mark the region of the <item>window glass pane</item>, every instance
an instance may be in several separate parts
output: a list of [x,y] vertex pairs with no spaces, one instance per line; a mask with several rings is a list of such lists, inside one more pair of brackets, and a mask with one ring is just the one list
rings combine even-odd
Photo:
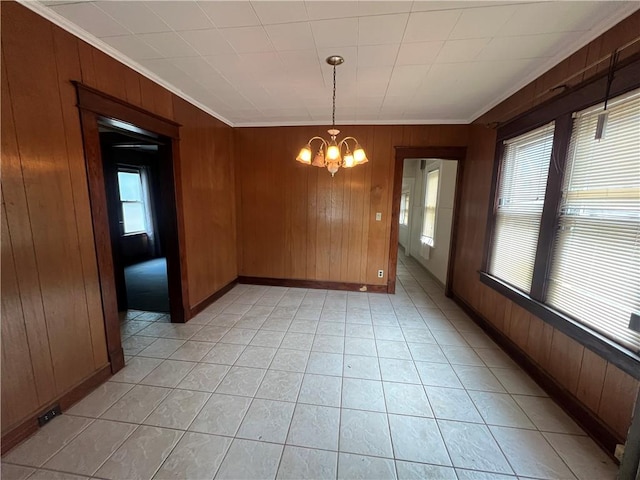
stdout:
[[125,234],[145,231],[145,222],[144,207],[141,202],[122,202],[122,209],[124,224],[124,232]]
[[526,292],[530,291],[546,187],[554,133],[554,122],[505,142],[498,188],[498,195],[489,268],[489,273]]
[[640,312],[640,183],[640,90],[627,97],[609,102],[607,120],[603,138],[596,140],[595,135],[598,116],[602,111],[602,105],[576,115],[568,155],[559,222],[550,274],[547,303],[633,350],[640,351],[640,334],[628,329],[631,312]]
[[422,238],[422,242],[434,247],[436,219],[436,214],[438,193],[439,175],[439,170],[433,170],[427,174],[425,198],[425,208],[423,221]]
[[118,171],[118,178],[120,201],[142,201],[142,192],[140,175],[138,173]]

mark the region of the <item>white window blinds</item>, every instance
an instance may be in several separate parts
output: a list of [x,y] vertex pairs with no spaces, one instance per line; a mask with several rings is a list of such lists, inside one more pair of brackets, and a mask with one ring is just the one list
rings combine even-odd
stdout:
[[567,161],[558,231],[556,237],[547,298],[547,303],[633,350],[640,351],[640,334],[628,329],[631,312],[640,312],[640,90],[608,104],[608,117],[603,138],[595,141],[597,118],[602,111],[602,105],[576,114]]
[[498,186],[498,196],[492,242],[493,247],[490,258],[489,273],[525,292],[530,292],[540,226],[553,141],[554,122],[505,142],[501,174]]
[[426,181],[425,204],[421,242],[433,247],[435,243],[436,213],[437,209],[438,188],[439,182],[439,170],[437,169],[428,172]]

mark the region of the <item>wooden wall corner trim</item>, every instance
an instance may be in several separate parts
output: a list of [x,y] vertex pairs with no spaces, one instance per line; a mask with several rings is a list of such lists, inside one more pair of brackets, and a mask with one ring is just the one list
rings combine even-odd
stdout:
[[618,443],[625,443],[623,439],[604,423],[563,386],[554,379],[550,375],[527,356],[525,352],[503,333],[499,331],[496,327],[454,292],[451,298],[470,316],[472,320],[486,332],[492,340],[496,342],[523,370],[533,378],[565,412],[583,428],[588,434],[613,460],[617,462],[613,454]]
[[326,289],[349,291],[357,291],[371,293],[387,293],[388,289],[387,285],[378,285],[362,284],[342,282],[293,279],[239,276],[238,283],[243,284],[247,284],[273,286],[281,286],[295,288]]
[[38,412],[16,426],[3,435],[0,441],[2,456],[38,430],[39,427],[37,418],[44,412],[48,411],[55,405],[59,404],[63,413],[69,408],[111,377],[111,365],[107,364],[95,372],[79,384],[60,396],[50,402],[47,407],[38,410]]
[[193,318],[196,315],[201,312],[214,302],[220,298],[229,291],[238,283],[238,279],[236,278],[224,286],[220,289],[216,291],[203,300],[198,303],[194,306],[190,308],[189,313],[189,319]]

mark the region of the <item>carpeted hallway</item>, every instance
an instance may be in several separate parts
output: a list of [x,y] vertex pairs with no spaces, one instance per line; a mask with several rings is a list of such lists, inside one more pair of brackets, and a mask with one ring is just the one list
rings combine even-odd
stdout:
[[125,274],[128,308],[138,310],[154,312],[169,312],[169,301],[166,258],[157,258],[151,260],[132,265],[125,268]]

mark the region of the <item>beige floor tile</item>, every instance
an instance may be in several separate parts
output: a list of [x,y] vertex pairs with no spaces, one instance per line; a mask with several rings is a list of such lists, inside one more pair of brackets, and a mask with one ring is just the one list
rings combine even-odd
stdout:
[[328,407],[312,405],[297,404],[295,410],[286,443],[292,445],[304,447],[317,448],[329,450],[337,450],[338,444],[340,413],[340,409]]
[[203,357],[202,362],[227,365],[233,365],[246,347],[243,345],[221,344],[217,344]]
[[131,424],[109,421],[99,419],[92,423],[73,440],[45,464],[44,468],[69,472],[91,476],[102,464],[136,429],[135,425]]
[[344,378],[342,381],[342,402],[341,406],[344,408],[382,412],[386,412],[386,407],[384,394],[382,386],[382,382],[374,380]]
[[178,385],[178,389],[195,390],[206,392],[213,392],[228,372],[230,367],[226,365],[210,364],[206,364],[200,363],[188,373],[182,381]]
[[21,464],[19,465],[38,467],[42,466],[45,462],[66,445],[92,422],[91,419],[66,415],[62,415],[51,421],[33,435],[2,457],[3,462]]
[[24,480],[36,471],[34,468],[10,464],[2,462],[0,469],[0,478],[7,480]]
[[394,462],[390,459],[351,454],[349,453],[339,453],[337,479],[351,480],[355,479],[362,480],[388,480],[397,479]]
[[554,402],[550,398],[514,395],[514,399],[532,421],[539,430],[547,432],[585,435],[584,431]]
[[171,355],[170,359],[195,362],[199,362],[211,349],[215,344],[211,342],[188,341]]
[[419,385],[401,383],[383,382],[384,393],[388,412],[391,413],[416,416],[433,417],[433,413],[423,387]]
[[86,397],[66,411],[69,414],[97,418],[131,389],[134,385],[125,383],[109,382],[104,383],[98,387]]
[[168,428],[172,428],[186,430],[210,397],[210,393],[196,391],[182,390],[173,390],[151,414],[144,420],[144,424]]
[[285,446],[278,472],[276,478],[284,480],[321,479],[332,479],[336,478],[337,470],[337,453],[328,451],[311,449],[292,446]]
[[569,479],[574,480],[575,476],[571,472],[566,465],[541,434],[537,431],[491,426],[490,429],[514,471],[519,476],[531,477],[552,480]]
[[435,420],[427,418],[395,415],[390,413],[389,419],[395,459],[448,466],[452,465]]
[[257,398],[294,402],[297,400],[303,378],[303,373],[290,372],[275,370],[268,370],[256,394]]
[[512,470],[497,444],[493,438],[487,426],[479,424],[458,422],[443,420],[437,420],[438,424],[450,457],[454,466],[464,468],[499,473],[513,474]]
[[273,400],[259,399],[254,399],[244,418],[236,435],[237,437],[252,440],[277,443],[284,443],[286,439],[293,414],[295,403],[277,401]]
[[216,393],[254,397],[267,370],[254,368],[234,366],[229,371],[220,383],[216,389]]
[[377,412],[371,412],[345,409],[343,408],[341,413],[340,430],[340,450],[344,452],[381,457],[393,458],[393,452],[389,430],[389,425],[386,414]]
[[618,468],[603,450],[598,447],[591,438],[585,436],[581,436],[553,433],[543,433],[544,436],[551,445],[578,478],[580,480],[590,480],[596,478],[602,480],[615,480],[618,473]]
[[396,461],[396,466],[398,478],[400,480],[421,480],[425,479],[450,480],[458,480],[454,468],[432,465],[402,461]]
[[492,425],[522,428],[535,429],[535,426],[510,395],[490,392],[472,391],[467,391],[478,410],[487,424]]
[[145,385],[174,388],[196,365],[196,363],[173,360],[165,360],[142,380],[138,383]]
[[275,444],[250,441],[250,440],[235,439],[232,444],[216,476],[216,480],[235,479],[271,479],[275,478],[283,448],[283,446]]
[[162,359],[141,357],[134,357],[127,362],[124,368],[111,377],[110,381],[130,383],[137,383],[141,380],[159,365],[162,361]]
[[137,385],[104,413],[101,418],[111,420],[135,423],[141,423],[162,401],[170,392],[171,390],[167,388],[141,385]]
[[234,436],[238,429],[251,402],[251,398],[227,395],[213,394],[189,427],[189,431],[230,436]]
[[168,456],[184,432],[147,426],[140,426],[125,442],[103,465],[96,474],[97,477],[115,480],[123,479],[134,480],[146,480],[151,479],[157,470]]
[[232,442],[232,438],[190,432],[186,432],[180,440],[160,469],[153,478],[159,480],[212,479],[220,466],[228,449]]

